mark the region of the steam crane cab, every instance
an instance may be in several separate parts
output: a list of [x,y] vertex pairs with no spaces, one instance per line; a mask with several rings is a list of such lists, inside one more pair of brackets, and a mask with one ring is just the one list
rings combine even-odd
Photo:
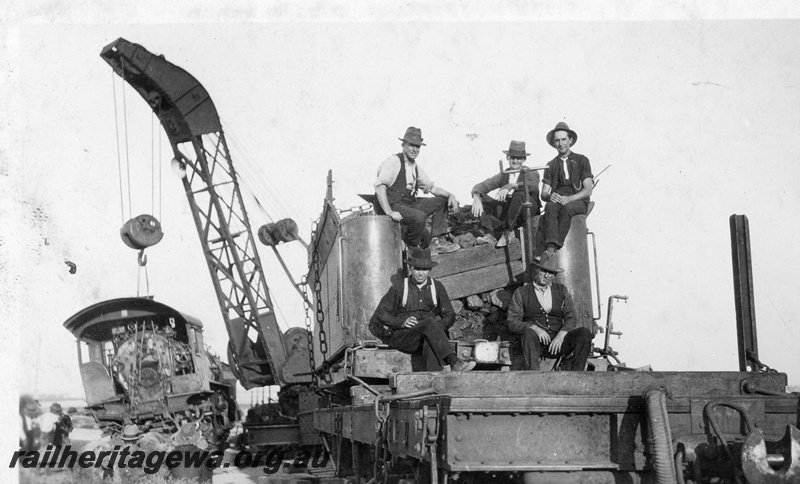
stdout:
[[102,302],[86,308],[69,318],[63,325],[77,338],[79,366],[87,404],[100,425],[112,432],[118,431],[126,420],[147,424],[148,428],[172,431],[174,419],[196,421],[213,415],[209,422],[214,428],[225,429],[236,419],[235,378],[218,357],[209,353],[204,344],[202,322],[161,303],[145,298],[120,298]]

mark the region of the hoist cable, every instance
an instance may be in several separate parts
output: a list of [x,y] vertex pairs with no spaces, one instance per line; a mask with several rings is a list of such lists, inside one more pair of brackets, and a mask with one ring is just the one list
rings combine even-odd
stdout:
[[115,74],[112,68],[111,72],[112,80],[112,92],[114,104],[115,125],[117,150],[118,166],[119,187],[120,197],[121,218],[121,222],[125,224],[124,205],[124,197],[123,182],[121,154],[119,139],[120,139],[119,130],[119,125],[117,103],[115,84]]
[[154,119],[155,115],[154,114],[150,116],[151,122],[150,132],[151,142],[151,213],[155,216],[155,152]]
[[[130,170],[129,149],[128,136],[127,109],[125,83],[123,83],[122,95],[123,103],[123,118],[125,133],[126,166],[127,176],[129,207],[129,218],[132,218],[131,184],[130,181]],[[124,61],[121,65],[123,72],[123,79],[124,77]]]

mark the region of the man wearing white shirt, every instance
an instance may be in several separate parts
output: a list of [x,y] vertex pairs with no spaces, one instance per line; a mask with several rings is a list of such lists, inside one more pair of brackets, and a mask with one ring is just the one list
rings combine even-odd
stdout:
[[[521,210],[524,202],[523,179],[520,175],[520,170],[530,154],[526,152],[525,142],[513,140],[507,151],[503,151],[509,164],[509,169],[495,175],[474,186],[472,191],[473,202],[472,209],[473,216],[480,217],[482,225],[485,229],[498,238],[496,247],[505,247],[514,236],[513,230],[521,225]],[[538,215],[540,210],[539,191],[539,174],[535,171],[526,171],[527,186],[530,199],[533,204],[531,216]],[[494,190],[498,190],[494,198],[487,195]]]
[[[378,203],[377,212],[382,212],[408,228],[404,240],[409,247],[431,248],[433,254],[457,251],[460,246],[446,240],[448,207],[457,212],[459,204],[455,196],[435,183],[418,164],[416,160],[421,148],[424,144],[420,128],[409,127],[403,138],[399,138],[402,142],[402,152],[391,156],[381,163],[374,186]],[[430,234],[426,229],[426,218],[432,214]],[[435,197],[416,197],[419,190]]]
[[62,406],[58,403],[53,403],[50,408],[50,411],[42,414],[37,419],[41,433],[40,440],[40,449],[45,449],[48,445],[53,443],[56,431],[56,427],[61,418]]
[[515,291],[512,297],[507,314],[507,325],[510,332],[520,334],[526,370],[539,370],[539,361],[542,356],[554,358],[562,357],[561,371],[584,371],[589,354],[593,335],[588,328],[578,327],[572,297],[565,285],[552,282],[556,275],[564,270],[558,266],[557,255],[546,252],[531,263],[536,267],[532,284],[522,286]]
[[571,148],[577,141],[577,135],[565,122],[560,122],[546,136],[547,142],[558,150],[558,155],[548,163],[543,175],[542,200],[547,201],[544,217],[545,251],[552,253],[561,248],[570,228],[571,219],[574,215],[587,214],[594,183],[594,179],[589,161],[586,156],[571,152]]

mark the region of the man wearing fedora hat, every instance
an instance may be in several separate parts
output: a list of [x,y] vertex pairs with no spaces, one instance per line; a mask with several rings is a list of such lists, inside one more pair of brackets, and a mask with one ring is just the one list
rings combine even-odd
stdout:
[[[505,247],[514,236],[513,230],[520,226],[520,215],[524,200],[523,179],[519,172],[530,153],[526,153],[525,141],[511,141],[509,149],[505,153],[510,169],[497,174],[475,185],[472,189],[473,204],[472,209],[472,214],[481,219],[482,226],[490,233],[498,237],[496,247]],[[539,191],[539,174],[532,170],[524,172],[530,198],[534,205],[531,215],[538,215],[540,210]],[[495,199],[488,195],[492,190],[498,190]]]
[[546,251],[551,253],[561,248],[568,233],[573,215],[587,214],[589,203],[593,188],[593,176],[588,157],[571,152],[571,148],[577,141],[577,135],[565,122],[560,122],[546,136],[547,142],[558,151],[558,155],[548,163],[543,176],[542,199],[548,202],[545,207],[544,219],[545,245]]
[[393,284],[381,300],[373,316],[372,324],[382,325],[391,332],[388,343],[390,347],[411,354],[412,371],[440,371],[445,364],[449,365],[453,371],[468,371],[475,367],[475,362],[463,362],[458,359],[445,331],[455,322],[455,314],[444,286],[439,282],[429,277],[430,270],[437,265],[431,258],[430,249],[412,248],[406,262],[410,270],[409,276]]
[[561,366],[562,371],[584,371],[591,347],[592,333],[588,328],[578,327],[572,297],[565,285],[552,282],[555,276],[564,271],[558,266],[557,255],[546,252],[532,262],[535,267],[533,283],[518,288],[512,296],[507,315],[507,325],[510,332],[520,334],[526,370],[539,370],[539,361],[541,356],[562,357]]
[[[434,253],[452,252],[461,248],[456,244],[446,241],[444,237],[447,232],[447,210],[448,206],[454,211],[458,210],[458,201],[453,194],[438,186],[416,162],[421,146],[425,146],[420,129],[415,127],[409,127],[401,140],[402,151],[389,157],[380,165],[374,186],[378,204],[376,212],[385,214],[407,227],[405,242],[410,247],[431,247]],[[433,193],[434,197],[416,197],[420,189],[425,193]],[[426,219],[431,214],[431,234],[426,231]]]

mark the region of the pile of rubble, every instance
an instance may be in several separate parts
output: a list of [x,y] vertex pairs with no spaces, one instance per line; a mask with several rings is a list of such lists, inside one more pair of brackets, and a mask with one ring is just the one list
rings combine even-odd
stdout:
[[471,247],[476,245],[485,244],[495,244],[496,240],[493,234],[487,232],[481,225],[480,219],[471,214],[471,205],[461,207],[457,212],[450,212],[448,216],[448,225],[453,242],[458,244],[463,248]]

